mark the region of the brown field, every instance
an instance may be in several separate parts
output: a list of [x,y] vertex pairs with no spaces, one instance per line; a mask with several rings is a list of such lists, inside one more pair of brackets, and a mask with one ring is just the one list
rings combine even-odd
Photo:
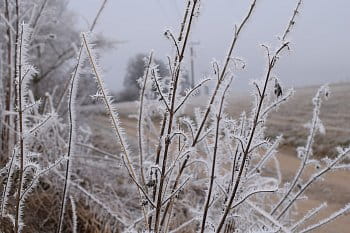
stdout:
[[[326,135],[320,135],[316,136],[317,147],[314,148],[315,154],[322,157],[326,155],[330,156],[334,155],[334,148],[340,145],[345,146],[350,144],[350,83],[337,84],[330,85],[331,93],[328,100],[324,101],[321,109],[321,113],[320,117],[326,129]],[[304,145],[308,131],[304,125],[311,120],[313,107],[312,103],[312,99],[316,92],[318,87],[306,87],[296,89],[295,95],[286,103],[281,106],[277,111],[272,113],[267,123],[268,128],[266,134],[271,137],[283,134],[284,138],[284,145],[295,146],[293,147]],[[247,100],[247,96],[240,96],[236,97],[233,95],[230,101],[228,111],[231,115],[238,116],[242,110],[249,111],[250,104]]]
[[[350,184],[349,186],[350,175],[350,171],[339,171],[325,175],[325,181],[314,183],[306,193],[308,200],[300,201],[298,208],[298,213],[305,213],[309,210],[318,206],[324,202],[327,202],[328,206],[319,216],[316,220],[327,217],[332,213],[340,209],[345,205],[350,202]],[[279,159],[284,179],[291,180],[297,169],[300,163],[296,155],[294,148],[288,147],[281,148],[279,155]],[[322,233],[330,233],[335,232],[342,233],[346,233],[350,232],[350,215],[338,218],[335,222],[326,225],[315,232]],[[306,177],[311,174],[311,169],[306,170]],[[309,223],[316,223],[315,221]]]
[[[336,146],[345,146],[350,144],[350,83],[330,84],[330,95],[328,99],[323,102],[320,117],[326,129],[326,135],[316,135],[317,146],[314,149],[316,155],[322,157],[326,155],[330,156],[334,155]],[[308,130],[303,126],[311,120],[313,107],[312,103],[312,99],[316,93],[319,86],[310,86],[312,87],[297,88],[294,95],[276,111],[272,113],[268,120],[266,134],[269,137],[274,137],[281,134],[284,136],[284,145],[296,147],[304,144],[307,137]],[[227,103],[226,112],[233,117],[239,117],[242,111],[250,112],[253,97],[246,94],[240,94],[232,93],[229,98]],[[133,114],[137,111],[135,103],[119,103],[118,108],[120,113],[123,118],[127,117]],[[196,96],[187,107],[185,113],[192,114],[194,108],[204,106],[207,102],[207,96]]]
[[[312,118],[312,104],[311,100],[317,89],[316,87],[298,88],[294,97],[287,103],[280,107],[279,111],[273,112],[268,122],[267,135],[273,137],[280,134],[284,135],[284,145],[280,148],[279,157],[283,173],[283,177],[286,181],[290,180],[295,173],[299,165],[299,161],[296,156],[295,147],[304,144],[307,136],[307,130],[302,126]],[[333,155],[335,146],[340,145],[346,145],[350,143],[350,84],[339,84],[330,86],[332,93],[328,101],[324,102],[322,109],[321,119],[324,123],[326,128],[326,135],[317,136],[314,149],[316,156]],[[323,183],[315,183],[306,193],[309,198],[307,201],[299,201],[298,213],[305,213],[312,208],[316,207],[325,201],[328,201],[328,207],[322,212],[321,217],[325,217],[350,202],[350,184],[349,186],[350,175],[350,171],[339,171],[326,176]],[[109,122],[105,115],[97,114],[90,114],[84,121],[89,124],[93,132],[92,136],[96,146],[107,151],[115,151],[115,147],[114,138]],[[121,117],[122,125],[125,129],[131,140],[136,137],[136,127],[134,118],[129,117],[136,112],[136,105],[133,103],[121,103],[116,106],[118,106]],[[227,106],[227,112],[233,116],[238,116],[242,110],[249,111],[250,102],[246,95],[232,95]],[[336,222],[327,225],[321,229],[315,231],[322,233],[346,233],[350,232],[350,215],[339,218]],[[196,97],[192,104],[203,102],[203,97]],[[311,169],[308,169],[305,176],[310,175]],[[84,109],[84,111],[89,111],[92,109]],[[94,167],[102,167],[95,164]],[[94,110],[100,112],[102,109]]]

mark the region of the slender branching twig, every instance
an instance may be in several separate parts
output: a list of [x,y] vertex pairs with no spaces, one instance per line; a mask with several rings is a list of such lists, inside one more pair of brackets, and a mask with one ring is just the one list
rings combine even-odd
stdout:
[[139,113],[138,120],[138,139],[139,153],[139,157],[140,169],[142,185],[146,186],[145,176],[144,171],[144,167],[143,160],[144,162],[143,153],[143,130],[142,126],[143,116],[143,111],[145,94],[149,73],[151,66],[153,58],[153,53],[151,53],[148,59],[148,63],[146,69],[146,71],[143,78],[143,83],[141,88],[140,99]]
[[[22,24],[22,29],[20,34],[19,39],[20,44],[18,45],[19,49],[18,56],[18,63],[16,79],[17,85],[17,102],[19,119],[18,124],[19,131],[18,135],[19,147],[19,177],[16,198],[16,206],[15,227],[15,232],[20,232],[20,199],[23,187],[23,173],[24,169],[25,151],[24,146],[25,148],[24,141],[24,121],[22,91],[24,91],[22,85],[23,81],[22,76],[22,56],[24,36],[24,29]],[[16,8],[19,8],[18,1],[16,1]],[[18,18],[18,9],[16,9],[17,13]]]
[[209,105],[206,109],[203,117],[200,124],[195,137],[193,141],[192,146],[194,146],[197,144],[206,122],[216,97],[219,89],[227,73],[227,69],[231,60],[234,49],[238,40],[240,34],[242,30],[252,15],[253,11],[255,8],[257,0],[253,0],[250,8],[247,15],[245,17],[239,27],[235,27],[235,30],[233,40],[231,44],[222,70],[220,74],[218,72],[218,81],[216,85],[213,93],[210,99]]
[[65,175],[65,179],[62,197],[60,211],[57,233],[61,233],[63,225],[65,209],[66,201],[68,195],[70,178],[71,174],[71,168],[72,158],[74,154],[76,135],[76,115],[74,106],[76,98],[81,66],[84,59],[84,53],[82,45],[77,59],[77,67],[72,75],[70,86],[69,95],[68,105],[69,125],[69,134],[68,145],[67,158]]
[[170,102],[171,102],[169,114],[167,134],[165,138],[165,142],[161,172],[158,190],[158,194],[156,204],[155,220],[154,225],[154,229],[155,233],[158,233],[160,229],[159,223],[160,221],[160,214],[162,206],[163,187],[165,179],[165,175],[167,164],[167,160],[171,141],[170,140],[170,136],[172,132],[173,122],[175,114],[175,103],[178,85],[180,72],[180,67],[183,60],[185,51],[189,36],[192,26],[195,11],[199,0],[194,0],[193,3],[190,16],[189,17],[186,31],[184,31],[185,35],[180,54],[177,57],[179,58],[175,60],[178,61],[174,67],[177,67],[174,74],[173,79],[172,91],[169,96]]
[[212,166],[211,170],[209,187],[205,204],[204,209],[201,228],[201,233],[204,233],[205,228],[206,224],[206,220],[209,208],[210,200],[211,202],[211,197],[213,190],[214,179],[216,175],[215,176],[215,171],[217,164],[216,164],[218,148],[220,129],[220,125],[222,118],[225,96],[231,83],[233,79],[233,77],[231,77],[230,81],[226,86],[224,90],[221,98],[220,105],[216,118],[216,124],[215,139],[213,153]]

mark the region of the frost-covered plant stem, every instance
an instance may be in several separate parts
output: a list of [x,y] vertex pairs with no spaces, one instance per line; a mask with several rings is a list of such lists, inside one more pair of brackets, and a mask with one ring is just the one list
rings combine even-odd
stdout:
[[[93,21],[93,22],[90,27],[90,32],[93,32],[96,26],[98,21],[101,16],[106,4],[108,0],[104,0],[101,5]],[[71,82],[70,78],[65,85],[65,87],[59,99],[57,107],[57,112],[59,112],[61,108],[64,98],[66,94],[66,92],[69,88],[69,86]],[[73,69],[73,73],[75,73],[78,68],[76,64]],[[79,50],[79,51],[81,50],[83,45],[81,43]],[[69,51],[68,49],[67,52]],[[73,49],[72,47],[71,49]],[[65,51],[64,53],[66,53]]]
[[68,105],[69,125],[69,138],[68,145],[67,158],[65,176],[64,185],[61,203],[60,210],[59,220],[58,224],[57,233],[62,233],[62,228],[64,217],[66,201],[68,193],[70,180],[71,168],[70,169],[72,156],[74,152],[75,134],[76,126],[76,122],[74,108],[75,101],[77,92],[77,85],[76,79],[78,81],[79,71],[81,64],[83,53],[83,46],[81,46],[79,51],[77,63],[77,67],[71,78],[70,89]]
[[298,232],[300,233],[304,233],[313,231],[318,228],[322,226],[331,222],[340,216],[344,215],[345,214],[350,212],[350,203],[343,208],[332,214],[328,217],[324,219],[323,219],[319,222],[308,227]]
[[[24,77],[22,77],[22,55],[23,43],[24,37],[23,39],[24,30],[22,24],[22,28],[20,36],[20,42],[18,54],[18,63],[16,83],[17,83],[17,104],[19,120],[18,122],[19,126],[18,125],[19,130],[18,134],[19,148],[19,175],[17,191],[16,198],[16,204],[15,225],[15,229],[14,227],[15,232],[19,232],[20,216],[20,201],[23,183],[24,161],[25,154],[24,147],[25,147],[24,142],[24,116],[22,94],[23,89],[22,82]],[[16,0],[16,11],[18,11],[18,0]],[[18,13],[17,16],[18,18]]]
[[[15,53],[14,58],[14,66],[13,66],[15,70],[14,75],[13,73],[14,77],[15,82],[16,82],[18,64],[20,61],[18,58],[18,53],[19,53],[18,49],[20,32],[20,21],[19,23],[20,15],[20,7],[19,0],[16,0],[15,3],[15,44],[14,49]],[[18,97],[18,95],[17,97],[18,92],[16,84],[15,83],[14,97],[16,103]],[[18,129],[18,124],[14,123],[15,131],[16,133]],[[17,143],[17,135],[15,135],[14,138],[14,143]],[[16,115],[14,120],[15,122],[17,121],[17,117]]]
[[72,211],[72,221],[73,225],[72,223],[73,230],[72,228],[72,233],[77,233],[78,221],[77,214],[77,210],[75,201],[73,197],[71,196],[70,195],[70,199]]
[[[164,211],[161,223],[161,225],[162,227],[166,219],[167,215],[169,216],[166,224],[165,231],[166,232],[168,232],[168,228],[171,220],[173,207],[174,202],[174,198],[172,197],[168,203]],[[173,194],[178,187],[180,180],[181,177],[187,165],[189,159],[189,155],[184,161],[182,164],[178,174],[175,180],[174,184],[172,188],[172,192]]]
[[112,122],[114,128],[118,139],[122,148],[122,150],[127,161],[127,164],[134,178],[136,178],[136,176],[130,160],[128,148],[121,131],[118,121],[114,115],[113,107],[111,101],[110,103],[108,95],[106,92],[99,73],[97,69],[97,65],[94,59],[85,34],[82,34],[83,42],[83,44],[87,52],[87,54],[91,64],[93,72],[96,76],[96,79],[98,83],[103,100],[109,113],[111,114]]
[[263,90],[259,92],[260,94],[260,99],[255,114],[253,122],[251,131],[249,135],[249,139],[247,144],[243,151],[243,157],[240,166],[236,181],[231,194],[228,202],[220,221],[216,231],[217,233],[221,233],[220,232],[230,211],[241,181],[243,173],[251,147],[259,122],[260,116],[265,98],[268,85],[270,79],[271,73],[275,65],[279,55],[284,49],[284,48],[288,47],[288,43],[283,43],[280,48],[276,52],[272,58],[268,50],[268,67],[264,83]]
[[[8,40],[7,43],[7,59],[8,71],[7,73],[8,77],[8,81],[5,85],[4,89],[5,99],[5,109],[9,111],[12,111],[12,100],[13,94],[12,96],[13,89],[12,85],[13,85],[13,66],[12,42],[13,44],[12,39],[13,35],[12,34],[11,25],[7,25],[7,29],[6,32]],[[11,141],[10,130],[6,125],[3,129],[2,136],[3,141],[2,142],[2,148],[4,152],[5,155],[9,154]],[[11,14],[10,9],[9,2],[10,1],[6,0],[4,1],[5,7],[5,17],[7,21],[7,22],[11,22]],[[5,122],[8,126],[12,124],[12,119],[11,115],[6,115],[5,118]]]
[[143,157],[143,134],[142,129],[143,111],[145,94],[149,73],[152,62],[153,57],[153,53],[151,53],[148,59],[148,63],[147,65],[145,74],[144,74],[142,87],[140,95],[140,102],[138,120],[138,139],[139,153],[139,157],[140,169],[142,185],[146,187],[146,184],[143,163],[144,158]]
[[[217,233],[219,233],[223,227],[226,219],[229,213],[239,187],[239,186],[247,159],[248,157],[255,133],[258,125],[264,101],[266,94],[268,84],[270,79],[271,73],[278,59],[280,53],[286,48],[288,48],[289,42],[282,41],[281,46],[276,50],[275,54],[271,57],[269,50],[267,47],[268,65],[266,76],[264,83],[264,86],[262,92],[257,85],[260,100],[259,101],[258,106],[256,110],[251,131],[249,135],[249,139],[247,144],[243,151],[243,156],[236,181],[231,194],[223,215],[216,230]],[[292,19],[288,22],[288,28],[283,34],[282,38],[287,38],[287,36],[290,32],[291,27],[295,24],[294,19],[298,9],[299,9],[301,0],[299,0],[296,10],[293,11],[293,15]]]
[[341,153],[327,166],[317,173],[313,175],[312,176],[300,189],[292,198],[290,198],[288,205],[284,208],[278,216],[277,219],[280,219],[293,204],[302,193],[304,193],[307,188],[317,180],[329,171],[339,162],[346,156],[350,153],[350,147],[345,150],[345,151]]
[[[239,148],[241,146],[238,142],[235,149],[234,157],[233,155],[233,160],[231,172],[231,177],[227,192],[228,193],[229,193],[234,184],[235,177],[235,173],[238,160]],[[245,126],[246,118],[245,112],[244,114],[242,114],[240,121],[241,121],[240,128],[240,132],[239,136],[242,137],[245,130]]]
[[271,210],[271,215],[274,215],[279,208],[290,195],[293,190],[297,184],[303,172],[310,157],[314,140],[315,135],[318,128],[319,121],[319,117],[321,105],[321,93],[322,89],[320,89],[317,94],[315,98],[315,106],[313,115],[312,124],[305,148],[305,152],[302,152],[302,161],[298,170],[292,182],[287,191],[276,205],[272,211]]
[[243,152],[243,157],[238,176],[234,187],[229,201],[225,210],[222,218],[217,229],[218,233],[220,232],[222,227],[229,212],[234,199],[237,192],[244,168],[250,149],[259,120],[264,100],[266,96],[266,92],[268,83],[273,69],[278,59],[280,53],[286,48],[288,48],[289,43],[284,41],[284,40],[290,32],[291,27],[295,24],[294,19],[296,15],[301,4],[301,0],[300,0],[297,5],[296,9],[293,11],[293,15],[291,20],[289,21],[287,29],[283,35],[282,45],[281,45],[272,58],[269,51],[267,47],[267,50],[269,63],[268,64],[268,68],[264,85],[262,93],[258,86],[257,86],[259,93],[260,100],[257,108],[255,117],[253,122],[253,126],[250,134],[248,143],[246,147]]
[[[158,166],[160,161],[160,157],[162,146],[162,141],[165,133],[165,129],[167,121],[167,112],[165,112],[163,118],[162,124],[160,132],[158,145],[156,151],[156,157],[155,162],[156,166]],[[156,201],[157,187],[155,184],[153,187],[152,195],[152,199],[154,203]],[[152,226],[152,223],[153,215],[150,215],[148,222],[149,227],[151,230]],[[156,170],[155,174],[155,178],[157,182],[158,180],[158,173]]]
[[282,41],[285,41],[287,37],[287,35],[288,35],[292,28],[295,24],[295,19],[299,12],[299,10],[303,1],[304,0],[299,0],[296,7],[290,20],[285,32],[284,33],[282,37]]
[[43,1],[37,14],[35,18],[30,25],[31,29],[32,27],[34,31],[35,30],[38,24],[40,18],[43,14],[44,10],[47,5],[48,0],[43,0]]
[[233,52],[238,40],[240,34],[242,30],[250,18],[256,5],[257,0],[253,0],[247,15],[245,17],[239,27],[235,27],[235,30],[233,40],[230,46],[229,51],[226,58],[223,69],[219,75],[217,84],[216,85],[213,93],[210,99],[209,105],[206,109],[205,113],[199,127],[197,131],[194,139],[192,144],[193,148],[197,143],[203,130],[204,126],[206,122],[217,94],[222,82],[225,79],[228,67],[232,58]]
[[299,227],[299,226],[315,216],[316,215],[323,209],[327,207],[327,203],[325,202],[323,203],[317,207],[311,210],[301,219],[290,227],[291,231],[293,231]]
[[191,1],[192,0],[188,0],[187,3],[186,9],[183,20],[182,20],[180,33],[179,34],[178,41],[182,41],[183,34],[187,20],[190,9]]
[[0,213],[0,217],[2,217],[5,215],[5,211],[8,200],[9,194],[11,188],[12,182],[12,176],[15,170],[15,163],[17,155],[17,151],[16,146],[13,150],[11,159],[9,163],[8,171],[7,176],[7,180],[5,185],[3,189],[2,199],[1,204]]
[[232,81],[233,77],[231,77],[231,79],[229,83],[224,90],[221,98],[220,105],[216,118],[216,124],[215,139],[213,153],[212,164],[210,178],[210,182],[206,200],[205,204],[204,209],[201,228],[201,233],[204,233],[205,229],[207,216],[211,200],[211,198],[213,190],[213,186],[215,177],[215,173],[217,156],[218,147],[220,131],[220,123],[222,119],[223,108],[224,104],[225,96]]
[[158,233],[160,228],[159,221],[160,223],[160,214],[162,206],[162,201],[163,189],[165,178],[165,174],[167,166],[167,159],[171,142],[170,136],[172,132],[174,116],[175,116],[175,103],[178,85],[180,73],[181,64],[183,60],[188,40],[192,26],[193,20],[195,16],[195,11],[199,0],[193,0],[191,12],[189,18],[187,28],[185,32],[185,36],[180,54],[178,54],[175,60],[174,71],[174,75],[172,78],[173,84],[172,88],[174,88],[170,97],[171,99],[171,104],[169,114],[167,134],[165,140],[165,146],[163,155],[163,159],[160,179],[159,184],[157,200],[156,205],[155,220],[154,227],[155,233]]
[[93,22],[90,27],[90,32],[92,32],[97,24],[97,22],[101,15],[105,7],[108,0],[104,0],[101,5],[93,21]]
[[[82,34],[83,45],[86,49],[87,55],[91,65],[93,73],[95,74],[95,78],[99,88],[99,90],[112,123],[114,130],[116,136],[121,147],[123,153],[122,158],[126,168],[130,176],[134,182],[137,186],[138,193],[140,197],[140,201],[141,203],[142,193],[146,197],[150,204],[152,203],[147,193],[139,183],[133,166],[131,162],[129,153],[128,145],[126,140],[122,129],[119,124],[119,121],[112,103],[111,97],[109,96],[106,88],[105,87],[99,71],[98,70],[99,68],[97,62],[96,62],[88,41],[86,34]],[[144,215],[145,224],[147,224],[147,214],[144,206],[142,206],[143,215]]]

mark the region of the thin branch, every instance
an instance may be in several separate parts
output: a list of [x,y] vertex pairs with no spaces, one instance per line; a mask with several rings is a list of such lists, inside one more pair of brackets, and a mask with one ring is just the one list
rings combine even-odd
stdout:
[[190,16],[189,17],[187,28],[185,32],[185,36],[180,54],[176,60],[178,61],[176,65],[173,66],[178,68],[174,70],[175,74],[173,78],[173,83],[172,87],[173,87],[172,93],[170,93],[169,97],[171,104],[169,114],[167,134],[165,138],[165,146],[163,156],[162,168],[158,190],[158,193],[156,205],[154,228],[155,233],[159,232],[160,225],[159,224],[160,220],[160,216],[162,205],[161,206],[162,201],[163,189],[165,179],[165,175],[170,144],[169,138],[172,132],[174,116],[175,116],[175,103],[177,91],[180,72],[180,67],[184,57],[184,53],[185,53],[188,40],[191,30],[194,16],[194,12],[197,6],[199,0],[195,0],[193,3]]
[[276,226],[280,228],[278,229],[281,230],[286,233],[292,233],[289,229],[285,227],[281,224],[271,215],[264,210],[255,205],[253,202],[249,201],[247,201],[247,204],[253,208],[256,211],[263,216],[272,223]]
[[241,181],[245,165],[246,165],[249,154],[250,149],[252,145],[253,141],[260,119],[263,105],[266,95],[268,84],[270,79],[271,73],[276,63],[278,55],[288,46],[288,43],[283,43],[276,51],[274,56],[269,60],[267,72],[265,78],[264,86],[262,91],[260,101],[258,102],[258,106],[256,110],[252,125],[251,131],[248,138],[248,142],[243,152],[243,156],[242,161],[235,184],[228,203],[223,214],[216,230],[216,233],[220,233],[224,225],[226,219],[230,211]]
[[140,104],[139,108],[138,125],[138,137],[139,155],[140,171],[141,175],[141,179],[143,186],[146,186],[143,163],[143,143],[142,139],[143,135],[142,128],[144,100],[148,77],[153,58],[153,51],[148,58],[148,63],[146,69],[146,71],[143,78],[143,84],[140,95]]
[[290,227],[291,230],[293,231],[301,225],[303,224],[310,219],[320,212],[321,210],[327,207],[327,203],[325,202],[323,203],[316,208],[310,211],[302,218],[297,222]]
[[198,140],[206,122],[208,117],[211,110],[212,104],[213,104],[219,88],[221,84],[221,83],[226,75],[226,72],[229,64],[231,60],[232,55],[237,42],[240,34],[242,30],[250,18],[256,5],[257,0],[253,0],[250,8],[247,14],[238,28],[236,27],[233,40],[230,47],[228,54],[225,61],[223,70],[221,72],[220,77],[215,88],[210,100],[208,107],[207,107],[204,115],[197,132],[194,140],[191,146],[195,146],[198,142]]
[[190,179],[190,177],[187,177],[183,183],[174,191],[172,192],[170,196],[165,199],[162,203],[162,205],[164,205],[176,195],[179,191],[183,189],[183,187],[187,184]]
[[131,178],[138,188],[144,195],[147,200],[151,205],[154,209],[155,207],[155,205],[148,195],[146,191],[144,189],[132,175],[131,176],[132,172],[129,169],[129,167],[126,162],[124,158],[124,156],[122,160],[126,168],[127,170],[128,168],[128,173]]
[[160,98],[161,100],[164,104],[168,111],[170,111],[170,108],[166,100],[165,96],[164,96],[157,79],[156,74],[154,70],[152,70],[151,73],[153,77],[153,80],[156,85],[157,90],[161,97]]
[[186,101],[192,94],[194,92],[203,85],[207,82],[211,80],[212,79],[208,78],[204,80],[199,83],[189,91],[178,106],[175,110],[175,113],[183,106]]
[[63,225],[65,209],[65,206],[69,190],[69,186],[71,173],[71,159],[74,153],[74,149],[76,136],[75,134],[76,128],[76,118],[74,106],[76,98],[77,92],[78,81],[80,73],[80,69],[83,61],[83,48],[81,45],[80,49],[76,68],[72,75],[69,92],[68,108],[69,122],[69,136],[68,147],[66,167],[64,185],[61,203],[59,219],[57,233],[61,233]]
[[323,219],[317,223],[306,228],[300,231],[299,233],[304,233],[312,231],[322,226],[331,222],[337,218],[345,214],[350,212],[350,204],[349,204],[342,209],[332,214],[327,218]]
[[172,32],[168,29],[168,30],[165,31],[165,34],[168,38],[172,40],[176,48],[177,54],[177,56],[180,56],[180,51],[179,46],[175,38],[175,37]]
[[[19,48],[18,55],[18,67],[16,67],[17,71],[16,82],[17,80],[17,102],[19,118],[18,125],[19,123],[19,132],[18,136],[19,144],[19,173],[18,185],[16,197],[16,204],[15,227],[15,233],[20,232],[21,227],[20,224],[20,212],[21,206],[20,208],[21,201],[20,199],[23,187],[23,176],[25,156],[24,134],[24,126],[23,103],[23,98],[22,100],[23,95],[22,76],[22,66],[23,54],[24,30],[24,26],[22,23],[21,28],[20,37],[18,48]],[[17,23],[18,25],[19,9],[19,4],[18,0],[16,0],[16,9]]]
[[317,126],[319,122],[319,118],[321,103],[320,95],[321,89],[320,89],[316,95],[315,109],[314,110],[312,119],[312,123],[310,131],[307,142],[305,146],[305,152],[303,152],[303,158],[298,170],[286,192],[283,196],[271,211],[271,215],[274,215],[277,211],[279,207],[281,207],[293,190],[299,180],[305,169],[307,164],[307,162],[312,152],[312,147],[314,142],[314,138],[317,131]]
[[287,27],[282,37],[282,41],[285,41],[286,38],[290,32],[292,27],[295,25],[295,19],[297,15],[299,12],[299,8],[301,7],[302,1],[303,0],[299,0],[295,9]]
[[98,19],[99,19],[108,0],[104,0],[100,7],[98,12],[92,24],[91,23],[90,32],[92,32],[93,31],[97,23]]
[[[137,177],[134,169],[131,162],[127,143],[124,138],[123,131],[119,124],[115,110],[111,103],[111,99],[108,94],[106,89],[105,89],[103,81],[101,77],[98,69],[98,65],[95,60],[88,42],[87,36],[83,32],[82,36],[83,40],[83,46],[85,47],[92,69],[93,73],[95,74],[95,78],[98,84],[99,89],[103,98],[104,103],[108,114],[109,114],[114,131],[125,157],[129,175],[134,179],[132,180],[137,181]],[[145,219],[145,223],[147,223],[147,215],[143,206],[143,212]],[[138,192],[141,200],[142,195],[141,194],[142,191],[138,185]]]
[[332,169],[332,168],[349,154],[350,154],[350,147],[340,154],[327,166],[317,173],[312,176],[300,189],[293,197],[288,200],[289,202],[287,206],[282,210],[277,219],[280,219],[292,205],[302,193],[304,193],[307,188],[317,180]]
[[218,147],[220,130],[220,125],[222,118],[224,102],[225,100],[226,94],[228,90],[233,79],[233,77],[231,77],[231,78],[224,90],[221,98],[220,105],[217,115],[216,123],[215,140],[213,154],[212,165],[210,177],[210,182],[206,199],[203,215],[201,229],[200,233],[204,233],[204,232],[206,225],[206,219],[208,214],[210,202],[211,200],[212,191],[215,177],[216,177],[215,172],[217,164],[216,165]]

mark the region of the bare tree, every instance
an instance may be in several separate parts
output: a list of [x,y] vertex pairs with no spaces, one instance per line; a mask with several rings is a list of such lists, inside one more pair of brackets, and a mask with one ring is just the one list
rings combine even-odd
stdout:
[[[131,58],[128,63],[125,77],[124,78],[123,84],[125,89],[117,96],[117,100],[120,101],[129,101],[138,99],[140,90],[140,84],[138,80],[143,77],[146,64],[145,63],[145,59],[147,56],[146,54],[140,53]],[[162,60],[154,59],[153,58],[153,63],[156,64],[158,72],[160,76],[165,77],[169,75],[169,72],[165,64]]]

